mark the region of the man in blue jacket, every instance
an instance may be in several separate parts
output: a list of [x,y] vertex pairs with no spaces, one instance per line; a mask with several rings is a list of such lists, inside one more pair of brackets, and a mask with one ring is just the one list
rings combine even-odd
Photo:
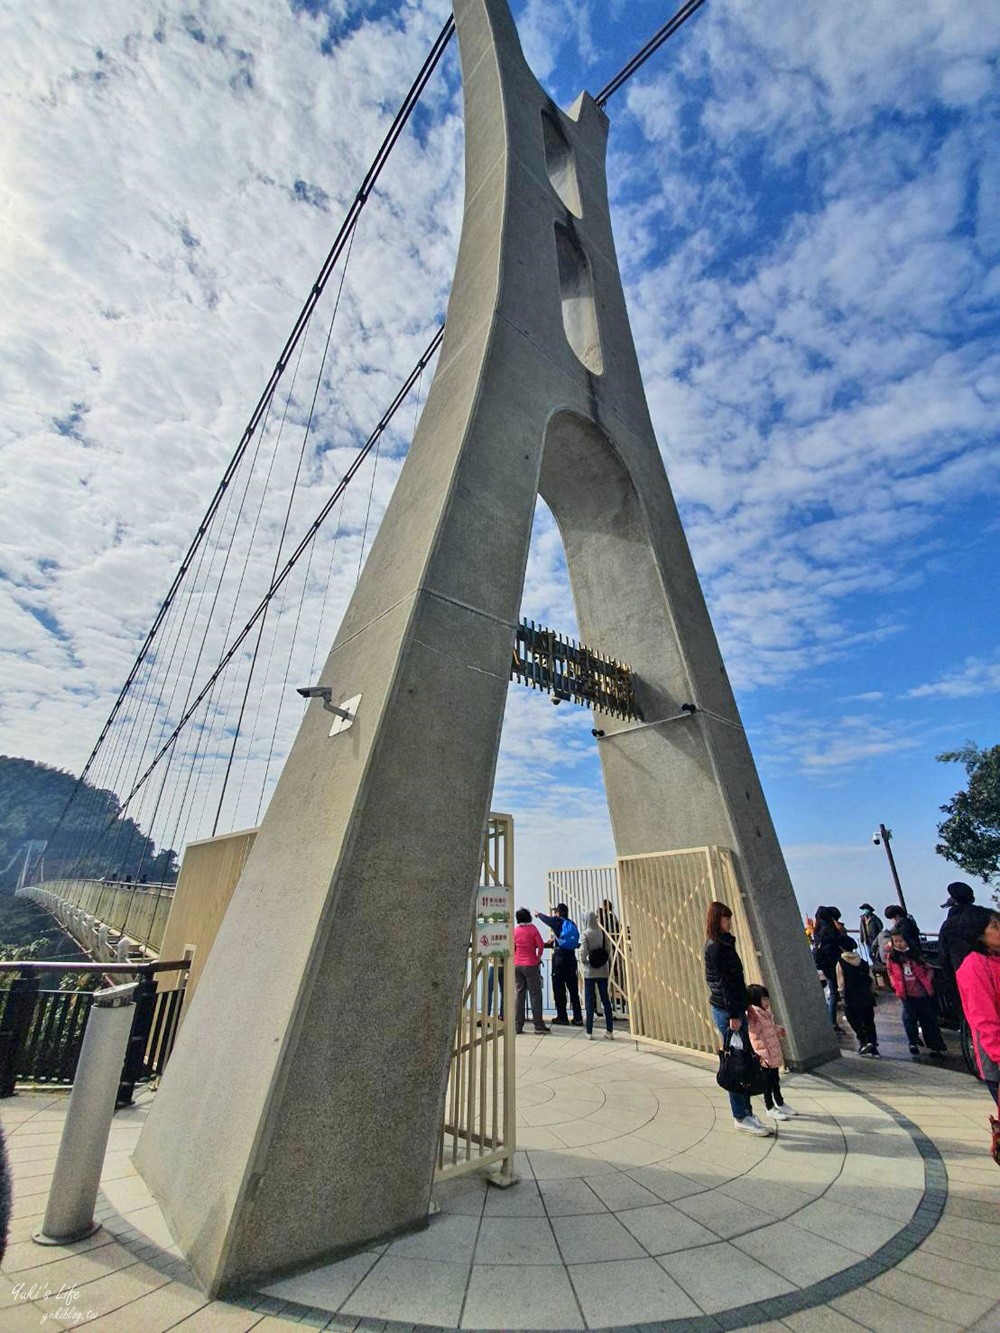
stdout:
[[578,986],[578,974],[576,952],[579,942],[579,929],[569,917],[568,908],[565,903],[558,903],[555,909],[555,915],[536,913],[536,918],[542,920],[553,932],[552,946],[553,952],[551,981],[556,1012],[555,1025],[569,1025],[567,1014],[567,991],[573,1012],[572,1026],[583,1026],[582,1012]]

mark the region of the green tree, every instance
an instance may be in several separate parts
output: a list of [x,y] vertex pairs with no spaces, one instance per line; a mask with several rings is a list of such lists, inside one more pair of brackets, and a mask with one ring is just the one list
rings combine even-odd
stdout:
[[47,842],[43,860],[46,880],[75,875],[98,877],[107,874],[137,878],[142,874],[152,881],[174,882],[178,865],[173,848],[158,849],[131,818],[122,814],[120,800],[114,792],[78,782],[70,773],[24,758],[0,755],[0,890],[15,887],[20,854],[27,839]]
[[947,817],[937,828],[940,841],[936,847],[937,853],[958,865],[969,874],[989,884],[1000,878],[1000,745],[982,748],[969,741],[959,750],[938,754],[937,759],[942,762],[957,762],[963,765],[968,776],[967,786],[940,808]]

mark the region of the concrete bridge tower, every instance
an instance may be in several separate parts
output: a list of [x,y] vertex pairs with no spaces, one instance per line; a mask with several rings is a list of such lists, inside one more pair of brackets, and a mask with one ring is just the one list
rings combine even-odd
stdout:
[[[320,680],[336,704],[361,695],[354,725],[331,736],[331,716],[317,699],[309,707],[205,970],[137,1151],[137,1163],[196,1270],[213,1293],[310,1264],[425,1223],[435,1153],[536,497],[542,494],[561,529],[581,632],[588,645],[628,663],[637,675],[643,725],[599,717],[601,757],[618,855],[718,844],[731,848],[764,973],[791,1026],[792,1057],[803,1067],[835,1054],[788,878],[651,427],[615,255],[605,179],[606,116],[586,94],[564,113],[546,95],[526,65],[506,0],[455,0],[466,112],[466,215],[440,361],[409,456]],[[684,701],[701,710],[675,721]]]

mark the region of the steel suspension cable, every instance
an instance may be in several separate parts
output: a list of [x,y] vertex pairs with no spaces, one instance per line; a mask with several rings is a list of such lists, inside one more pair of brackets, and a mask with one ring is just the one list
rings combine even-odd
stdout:
[[705,0],[687,0],[668,22],[664,24],[636,54],[595,97],[598,106],[603,109],[608,101],[641,67],[659,48],[672,35],[701,7]]
[[259,604],[221,659],[201,690],[158,753],[123,801],[121,807],[123,813],[164,756],[169,751],[187,723],[207,696],[286,580],[302,555],[308,548],[325,520],[389,425],[401,405],[440,346],[444,330],[441,326],[402,386],[391,404],[355,458]]
[[450,15],[434,42],[416,78],[407,93],[360,186],[245,429],[174,578],[96,742],[57,821],[50,839],[54,836],[83,784],[172,604],[222,499],[236,472],[294,351],[307,326],[332,272],[398,140],[455,31],[454,15]]

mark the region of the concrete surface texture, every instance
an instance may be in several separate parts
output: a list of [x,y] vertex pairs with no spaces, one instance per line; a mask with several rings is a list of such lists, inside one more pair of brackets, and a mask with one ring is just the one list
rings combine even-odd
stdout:
[[102,1231],[76,1246],[46,1249],[29,1240],[44,1213],[67,1097],[24,1094],[0,1104],[14,1172],[14,1219],[8,1254],[0,1272],[0,1326],[8,1333],[76,1322],[106,1333],[240,1333],[306,1326],[342,1330],[628,1328],[696,1333],[742,1328],[820,1333],[869,1329],[879,1333],[995,1333],[1000,1326],[1000,1173],[986,1153],[987,1094],[969,1075],[887,1059],[877,1065],[848,1056],[833,1071],[785,1076],[786,1098],[800,1113],[771,1140],[744,1139],[732,1129],[727,1104],[707,1064],[693,1057],[669,1058],[624,1040],[590,1042],[572,1029],[518,1040],[520,1182],[505,1192],[468,1178],[438,1187],[441,1212],[426,1231],[258,1290],[235,1304],[210,1300],[199,1287],[129,1157],[152,1097],[115,1116],[99,1201]]
[[[614,253],[604,171],[607,119],[588,96],[565,115],[545,95],[528,68],[505,0],[456,0],[466,110],[466,215],[439,366],[406,463],[321,678],[337,703],[362,694],[355,724],[336,737],[318,699],[308,710],[213,948],[137,1151],[136,1162],[195,1269],[212,1293],[425,1225],[452,1035],[537,493],[544,495],[561,526],[582,633],[594,647],[628,662],[639,674],[645,726],[597,718],[615,838],[620,854],[713,844],[732,847],[761,964],[790,1023],[790,1057],[803,1066],[835,1055],[782,859],[651,429]],[[244,979],[254,975],[254,1022],[246,1022]],[[433,962],[413,943],[418,934],[434,942]],[[674,721],[684,701],[704,711]],[[390,1088],[396,1111],[384,1114]]]

